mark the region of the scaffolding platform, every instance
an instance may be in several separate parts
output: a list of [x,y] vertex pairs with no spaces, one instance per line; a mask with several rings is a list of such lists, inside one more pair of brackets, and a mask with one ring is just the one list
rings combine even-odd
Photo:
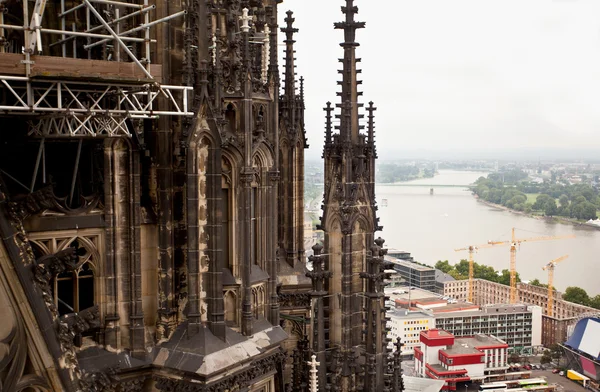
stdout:
[[[149,71],[153,78],[151,79],[134,63],[83,59],[63,57],[31,55],[30,60],[30,71],[29,75],[32,79],[36,78],[61,79],[86,79],[92,81],[123,82],[132,83],[146,83],[153,82],[162,83],[162,66],[157,64],[150,64]],[[2,53],[0,57],[0,75],[21,76],[27,76],[27,68],[22,54]]]

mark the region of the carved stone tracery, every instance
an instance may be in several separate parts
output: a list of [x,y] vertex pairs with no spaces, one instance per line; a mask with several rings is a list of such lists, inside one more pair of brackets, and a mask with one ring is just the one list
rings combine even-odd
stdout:
[[301,308],[310,308],[310,303],[311,298],[310,293],[279,293],[279,303],[282,308],[291,307],[296,308],[300,307]]
[[68,207],[66,197],[61,198],[55,195],[51,185],[10,202],[9,204],[13,218],[23,221],[30,216],[39,214],[46,215],[77,215],[102,212],[103,207],[100,201],[100,195],[95,195],[82,197],[82,206],[74,209]]

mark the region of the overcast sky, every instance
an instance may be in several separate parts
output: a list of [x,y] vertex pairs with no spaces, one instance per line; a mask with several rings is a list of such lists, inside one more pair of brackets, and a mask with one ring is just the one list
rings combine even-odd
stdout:
[[[367,22],[367,28],[357,31],[358,57],[362,57],[363,103],[374,101],[378,109],[376,113],[376,135],[380,159],[390,159],[400,155],[436,158],[441,155],[468,153],[493,157],[503,151],[542,151],[579,150],[594,154],[600,150],[600,0],[354,0],[359,9],[358,20]],[[300,33],[296,35],[297,74],[305,77],[306,126],[310,147],[307,158],[320,158],[323,146],[324,116],[322,109],[327,101],[337,103],[338,57],[343,57],[343,49],[338,45],[343,39],[343,31],[333,29],[333,22],[343,20],[340,8],[345,0],[285,0],[280,6],[280,27],[288,9],[293,10]]]

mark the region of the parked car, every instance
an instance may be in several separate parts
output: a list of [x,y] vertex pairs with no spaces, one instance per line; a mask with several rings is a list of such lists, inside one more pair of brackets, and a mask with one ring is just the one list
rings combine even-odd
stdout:
[[559,373],[560,370],[558,369],[554,369],[553,368],[552,373],[556,374]]
[[528,370],[532,370],[532,366],[528,364],[527,364],[523,366],[523,369]]

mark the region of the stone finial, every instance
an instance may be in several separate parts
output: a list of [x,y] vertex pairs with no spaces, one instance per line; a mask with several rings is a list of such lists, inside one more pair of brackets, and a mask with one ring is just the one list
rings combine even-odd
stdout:
[[359,45],[355,42],[356,30],[365,27],[365,22],[358,22],[354,20],[354,16],[358,13],[358,7],[353,5],[353,0],[346,0],[346,6],[342,6],[342,11],[345,15],[345,22],[339,22],[333,24],[336,29],[344,29],[345,41],[341,46],[355,46]]
[[312,360],[307,363],[311,366],[309,371],[310,375],[310,392],[318,392],[318,380],[317,375],[318,371],[317,368],[320,364],[321,363],[316,361],[316,355],[312,355],[311,359]]
[[247,8],[243,8],[242,12],[242,16],[238,17],[242,23],[241,27],[239,28],[243,31],[241,32],[247,33],[250,31],[250,27],[249,23],[252,19],[249,15],[249,9]]

